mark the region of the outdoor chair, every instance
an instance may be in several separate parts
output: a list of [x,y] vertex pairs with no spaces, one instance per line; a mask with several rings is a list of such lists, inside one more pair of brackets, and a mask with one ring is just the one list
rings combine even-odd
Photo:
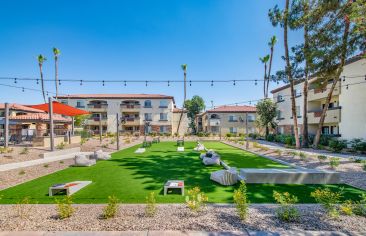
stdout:
[[90,159],[88,155],[82,154],[77,154],[79,155],[75,155],[74,162],[75,160],[75,166],[84,167],[86,167],[91,166],[96,164],[96,160],[94,159]]
[[210,179],[222,185],[228,186],[233,185],[235,185],[238,181],[238,174],[236,168],[231,168],[228,170],[222,170],[216,171],[211,173]]
[[177,146],[184,146],[184,139],[178,139],[177,142]]
[[220,159],[219,155],[215,154],[217,155],[215,155],[211,157],[204,157],[202,160],[203,164],[207,166],[208,165],[220,165]]

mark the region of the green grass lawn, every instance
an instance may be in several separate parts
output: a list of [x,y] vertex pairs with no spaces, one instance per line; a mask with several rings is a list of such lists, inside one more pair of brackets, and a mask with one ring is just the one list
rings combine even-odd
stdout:
[[[205,167],[199,159],[199,154],[193,151],[195,142],[185,142],[186,152],[178,153],[174,142],[164,142],[151,146],[144,154],[135,154],[136,146],[114,153],[111,160],[98,162],[94,167],[71,167],[10,188],[0,192],[1,199],[0,203],[15,203],[26,197],[30,197],[32,202],[45,203],[54,203],[54,197],[48,197],[48,187],[54,184],[82,180],[90,180],[94,182],[73,195],[73,202],[78,203],[106,203],[109,195],[115,195],[124,203],[144,203],[149,192],[154,191],[157,196],[157,203],[177,203],[184,202],[184,198],[178,192],[163,197],[163,184],[170,179],[181,179],[185,181],[186,190],[198,185],[208,196],[209,202],[222,203],[231,203],[233,191],[237,186],[225,187],[210,181],[210,173],[223,167],[218,166],[214,167]],[[284,185],[262,184],[248,184],[248,196],[251,203],[270,203],[274,201],[272,196],[273,190],[290,192],[298,196],[299,202],[306,203],[314,202],[309,193],[319,187],[326,187],[322,185]],[[225,161],[230,165],[240,167],[256,167],[260,168],[277,167],[286,167],[272,161],[229,146],[218,142],[204,143],[209,148],[217,150]],[[335,190],[344,187],[346,199],[357,199],[363,191],[346,185],[329,185],[328,187]]]

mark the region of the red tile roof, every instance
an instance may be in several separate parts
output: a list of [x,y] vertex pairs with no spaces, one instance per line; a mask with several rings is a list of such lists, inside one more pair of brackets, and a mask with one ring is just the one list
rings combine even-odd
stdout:
[[209,113],[241,113],[252,112],[256,112],[256,107],[252,106],[243,105],[241,106],[222,106],[212,109],[206,111]]
[[[25,121],[33,121],[48,122],[49,120],[49,114],[43,113],[30,113],[28,114],[22,115],[12,116],[9,118],[10,120]],[[54,121],[57,122],[67,123],[71,122],[71,118],[66,118],[60,115],[54,114],[53,117]]]
[[66,99],[70,98],[83,99],[174,99],[174,97],[172,96],[157,94],[76,94],[72,95],[58,96],[59,99]]
[[[44,113],[44,111],[38,109],[32,108],[19,104],[13,103],[9,103],[9,109],[19,111],[33,113]],[[0,103],[0,109],[5,109],[5,105],[4,103]]]

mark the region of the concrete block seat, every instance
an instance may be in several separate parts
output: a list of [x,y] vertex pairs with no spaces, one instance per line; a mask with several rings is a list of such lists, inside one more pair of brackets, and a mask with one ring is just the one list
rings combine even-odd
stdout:
[[195,146],[194,151],[205,151],[206,149],[204,145],[198,142],[196,148]]
[[244,179],[246,183],[262,183],[285,184],[336,184],[340,183],[340,173],[332,171],[327,171],[312,169],[267,169],[245,168],[241,168],[240,171],[240,176]]
[[220,156],[218,154],[211,150],[207,151],[209,152],[200,155],[200,159],[202,159],[203,164],[206,165],[220,165]]
[[227,170],[222,170],[216,171],[211,173],[210,179],[222,185],[228,186],[233,185],[235,185],[238,181],[239,179],[238,174],[236,168],[231,168]]
[[99,150],[95,151],[92,157],[91,158],[91,159],[100,160],[107,160],[111,158],[111,155],[108,153],[102,151],[104,150]]

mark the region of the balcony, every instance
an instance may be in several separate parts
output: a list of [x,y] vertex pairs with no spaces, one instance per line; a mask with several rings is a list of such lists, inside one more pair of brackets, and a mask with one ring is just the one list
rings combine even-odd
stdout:
[[215,119],[211,118],[209,121],[209,125],[212,127],[213,126],[220,126],[221,122],[220,119]]
[[125,122],[123,125],[140,125],[140,118],[138,117],[133,118],[131,117],[126,117],[124,118]]
[[[324,122],[325,123],[339,123],[341,120],[341,107],[335,107],[333,108],[328,108]],[[317,124],[319,123],[322,112],[322,110],[314,110],[308,112],[308,123],[311,124]]]
[[121,104],[120,107],[124,113],[126,110],[126,112],[131,111],[139,111],[141,107],[141,105],[139,104]]
[[98,125],[99,127],[100,123],[103,125],[107,125],[107,117],[102,117],[101,121],[99,117],[93,117],[91,118],[87,120],[86,119],[86,123],[85,121],[86,125]]
[[[324,99],[326,98],[329,92],[330,87],[331,89],[332,84],[329,84],[325,87],[327,88],[310,88],[308,94],[308,101],[312,101]],[[341,87],[339,81],[335,88],[333,92],[332,96],[338,96],[340,93]]]
[[107,111],[108,105],[109,104],[87,104],[87,108],[90,110],[94,111],[95,112]]

